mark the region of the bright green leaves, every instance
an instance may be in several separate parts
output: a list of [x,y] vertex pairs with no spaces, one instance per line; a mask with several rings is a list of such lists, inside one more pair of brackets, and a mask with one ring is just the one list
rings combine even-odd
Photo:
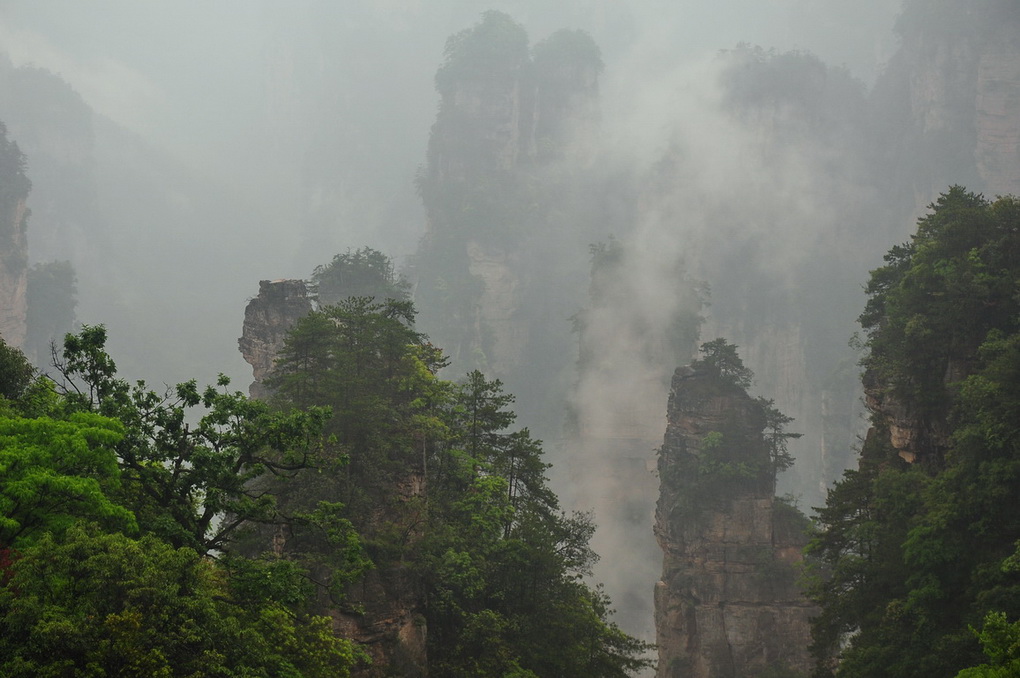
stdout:
[[137,530],[133,513],[112,500],[108,494],[119,485],[117,460],[114,447],[123,437],[123,428],[118,421],[87,413],[77,413],[62,421],[44,417],[33,419],[17,417],[0,417],[0,546],[22,546],[46,532],[62,532],[77,519],[86,518],[99,521],[115,529]]
[[144,530],[152,532],[175,545],[191,547],[203,553],[223,548],[244,522],[272,520],[276,510],[273,497],[253,487],[262,476],[292,474],[322,456],[326,442],[320,433],[330,412],[318,407],[302,412],[271,411],[268,405],[227,389],[230,381],[221,375],[217,385],[200,390],[195,380],[182,383],[162,394],[149,390],[140,382],[133,387],[117,377],[115,363],[105,350],[106,332],[102,326],[86,327],[78,334],[66,336],[63,361],[55,365],[61,375],[65,409],[74,412],[95,412],[120,420],[125,435],[114,444],[121,485],[119,500],[135,512]]
[[[281,516],[266,478],[287,478],[308,467],[324,468],[329,443],[320,432],[330,412],[322,407],[287,413],[229,390],[226,377],[203,390],[192,380],[160,394],[117,378],[114,362],[105,351],[105,329],[87,326],[80,334],[67,336],[57,391],[38,379],[0,409],[0,629],[0,674],[13,676],[104,675],[188,676],[346,676],[364,654],[333,632],[330,618],[308,616],[306,606],[313,589],[305,565],[275,557],[245,558],[229,551],[240,528],[266,523],[319,537],[329,548],[327,583],[342,587],[370,567],[352,523],[337,514],[343,508],[324,504],[305,515]],[[205,554],[216,552],[224,559],[216,563]]]
[[331,633],[328,619],[292,613],[285,605],[303,600],[299,573],[284,563],[242,566],[235,559],[225,568],[187,548],[176,549],[150,535],[136,541],[119,534],[105,534],[93,527],[75,525],[61,541],[48,534],[21,552],[7,571],[8,583],[0,592],[0,673],[6,676],[111,675],[180,676],[212,675],[233,676],[346,676],[361,655],[351,643]]
[[1009,623],[1005,614],[1000,612],[986,614],[982,630],[977,635],[989,663],[960,671],[955,678],[1020,678],[1020,622]]

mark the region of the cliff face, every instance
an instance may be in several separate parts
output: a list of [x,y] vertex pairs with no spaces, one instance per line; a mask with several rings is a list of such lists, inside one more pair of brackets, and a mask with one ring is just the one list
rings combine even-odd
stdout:
[[28,262],[27,224],[28,212],[26,200],[31,185],[24,172],[25,160],[16,143],[8,140],[6,127],[0,122],[0,335],[7,344],[19,348],[23,346],[26,334],[26,299]]
[[984,183],[985,190],[990,196],[1020,192],[1020,42],[1017,38],[1020,21],[994,23],[989,33],[977,64],[976,73],[975,115],[977,134],[975,155],[978,172]]
[[239,349],[246,361],[252,365],[254,380],[248,389],[252,398],[266,398],[270,393],[261,381],[272,371],[275,358],[283,346],[287,333],[295,323],[311,311],[313,307],[303,280],[261,280],[258,296],[251,300],[246,307],[242,335],[238,340]]
[[1004,0],[982,0],[968,5],[966,10],[943,0],[916,1],[908,3],[898,26],[902,45],[884,77],[904,83],[899,95],[906,101],[900,106],[909,111],[909,132],[904,136],[913,140],[903,155],[919,160],[914,173],[914,191],[918,209],[926,205],[950,183],[959,183],[990,196],[1020,192],[1020,41],[1016,40],[1020,24],[1020,11],[1015,4]]
[[664,554],[662,578],[655,586],[656,627],[659,650],[658,678],[710,678],[755,676],[767,670],[785,669],[806,672],[811,669],[809,619],[818,612],[803,596],[796,583],[796,570],[805,542],[805,520],[796,509],[774,500],[775,475],[764,436],[765,418],[761,406],[741,389],[711,374],[680,367],[674,375],[668,409],[668,424],[659,458],[660,494],[656,510],[655,533]]

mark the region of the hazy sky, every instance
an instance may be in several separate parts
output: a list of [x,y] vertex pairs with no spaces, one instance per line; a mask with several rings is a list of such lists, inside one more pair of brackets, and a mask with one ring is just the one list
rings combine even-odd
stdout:
[[237,248],[222,255],[249,262],[251,280],[231,280],[221,287],[240,298],[223,303],[243,306],[243,289],[255,291],[258,278],[307,275],[311,268],[346,248],[370,245],[399,258],[415,251],[425,220],[413,183],[416,169],[424,162],[427,139],[438,104],[432,81],[448,36],[475,23],[487,8],[504,10],[524,25],[534,43],[561,28],[587,29],[602,48],[606,69],[602,82],[605,131],[643,162],[662,152],[662,128],[684,113],[673,105],[683,88],[718,51],[746,42],[780,50],[801,49],[815,52],[828,64],[844,64],[858,77],[869,82],[895,47],[891,31],[899,0],[657,0],[509,0],[489,3],[461,0],[0,0],[0,46],[16,65],[33,64],[61,74],[96,112],[115,121],[217,185],[225,186],[264,215],[264,224],[252,224],[249,218],[223,219],[221,242],[237,241]]
[[[365,1],[195,0],[0,0],[0,44],[17,64],[33,63],[62,74],[96,110],[173,151],[230,166],[227,158],[258,124],[265,105],[267,59],[279,41],[308,42],[317,47],[322,36],[334,36],[334,48],[352,57],[350,68],[363,70],[385,90],[394,87],[407,98],[406,106],[424,109],[417,139],[427,131],[434,102],[430,82],[447,35],[474,22],[483,10],[492,7],[505,10],[526,26],[534,41],[563,26],[589,30],[605,51],[609,78],[616,65],[629,62],[635,52],[644,55],[642,69],[669,68],[683,60],[747,42],[769,47],[810,50],[832,65],[846,64],[857,76],[869,81],[892,48],[891,28],[898,2],[891,0],[862,0],[852,3],[835,0],[578,0],[553,3],[524,0],[505,2],[382,0]],[[642,73],[627,72],[627,79],[640,80]],[[406,51],[394,59],[391,49]]]

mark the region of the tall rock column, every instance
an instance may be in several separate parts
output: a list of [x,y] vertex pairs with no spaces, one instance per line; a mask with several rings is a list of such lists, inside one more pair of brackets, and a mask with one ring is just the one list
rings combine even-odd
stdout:
[[664,554],[662,578],[655,588],[655,618],[659,657],[658,678],[750,678],[769,670],[810,671],[810,618],[818,612],[799,590],[796,574],[805,540],[806,519],[796,508],[775,500],[775,463],[765,436],[766,418],[764,405],[717,372],[687,367],[675,371],[669,399],[667,429],[659,456],[660,494],[656,509],[655,533]]
[[252,365],[254,380],[248,389],[252,398],[266,398],[270,391],[261,383],[273,368],[275,358],[282,348],[288,332],[298,321],[312,310],[312,305],[305,282],[301,280],[282,279],[273,281],[265,280],[260,281],[259,295],[249,302],[246,308],[242,336],[238,341],[239,349],[246,361]]

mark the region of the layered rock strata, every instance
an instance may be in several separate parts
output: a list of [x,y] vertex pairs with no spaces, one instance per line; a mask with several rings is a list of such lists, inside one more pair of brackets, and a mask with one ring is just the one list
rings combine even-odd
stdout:
[[668,424],[658,463],[661,486],[656,512],[655,533],[664,554],[662,578],[655,586],[656,629],[659,652],[658,678],[741,678],[781,670],[810,672],[810,619],[818,610],[805,598],[796,580],[807,523],[797,509],[774,499],[775,469],[763,431],[766,417],[760,403],[718,375],[680,367],[673,378],[668,410]]

